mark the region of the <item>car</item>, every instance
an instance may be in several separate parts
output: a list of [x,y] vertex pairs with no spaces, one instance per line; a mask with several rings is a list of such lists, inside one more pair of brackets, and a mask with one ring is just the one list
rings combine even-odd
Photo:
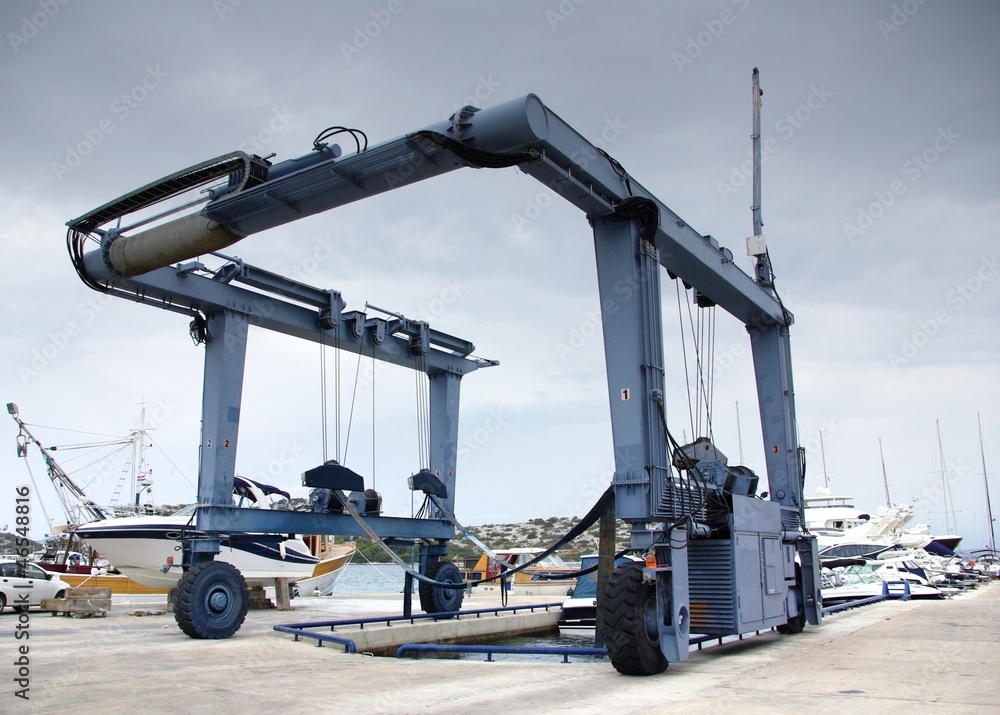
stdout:
[[18,612],[27,611],[30,606],[40,606],[43,599],[64,597],[69,585],[55,574],[47,572],[35,564],[7,561],[0,564],[0,613],[7,606]]

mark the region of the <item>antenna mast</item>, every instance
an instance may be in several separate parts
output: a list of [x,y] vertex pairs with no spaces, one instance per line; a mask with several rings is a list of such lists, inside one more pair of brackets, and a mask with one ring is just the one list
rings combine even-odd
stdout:
[[747,254],[755,258],[755,277],[758,284],[769,289],[773,284],[773,275],[764,237],[762,233],[761,200],[761,142],[760,119],[762,90],[759,81],[759,70],[755,67],[752,73],[752,93],[753,115],[752,143],[753,165],[753,200],[751,208],[753,219],[753,236],[747,240]]

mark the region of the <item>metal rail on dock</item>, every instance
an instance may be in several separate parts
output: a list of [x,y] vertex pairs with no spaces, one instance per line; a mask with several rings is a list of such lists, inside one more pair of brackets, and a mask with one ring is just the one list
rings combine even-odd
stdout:
[[493,662],[493,654],[527,654],[558,655],[563,657],[563,663],[568,663],[570,655],[606,657],[608,653],[607,648],[587,647],[536,646],[500,646],[483,644],[473,645],[429,644],[409,643],[399,647],[396,654],[397,659],[411,653],[418,659],[421,652],[444,653],[481,653],[487,655],[486,662]]
[[[909,582],[905,580],[884,581],[881,595],[846,602],[823,608],[822,613],[824,616],[842,611],[851,609],[884,601],[890,599],[900,599],[904,601],[910,600],[911,596],[911,592]],[[902,590],[897,592],[892,591],[889,586],[898,586],[902,585]]]
[[293,635],[296,642],[301,637],[317,639],[317,647],[322,647],[324,642],[330,642],[344,646],[344,653],[357,653],[355,641],[348,638],[317,632],[310,629],[329,628],[331,634],[338,627],[356,626],[362,631],[367,624],[384,624],[389,628],[394,623],[407,622],[412,625],[419,620],[459,620],[463,617],[475,616],[479,618],[486,614],[497,616],[503,613],[515,613],[522,611],[548,610],[562,607],[562,602],[553,603],[535,604],[443,612],[427,614],[373,617],[281,624],[273,626],[273,630]]

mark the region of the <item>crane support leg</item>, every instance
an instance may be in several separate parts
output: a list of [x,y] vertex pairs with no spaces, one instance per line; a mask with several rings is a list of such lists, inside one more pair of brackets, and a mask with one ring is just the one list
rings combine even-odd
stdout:
[[765,452],[770,498],[782,504],[781,525],[787,542],[794,543],[798,557],[799,577],[794,587],[797,594],[789,609],[802,609],[803,613],[789,613],[790,619],[803,616],[810,624],[819,625],[821,619],[820,588],[820,566],[815,538],[804,534],[801,530],[804,525],[804,490],[805,470],[796,430],[789,329],[781,324],[759,325],[747,326],[751,339]]
[[[641,525],[658,520],[655,509],[670,477],[667,462],[667,441],[659,415],[663,398],[664,381],[659,256],[655,247],[643,239],[639,222],[613,217],[592,217],[594,233],[615,455],[615,474],[612,482],[618,518]],[[629,671],[654,672],[659,666],[654,658],[650,663],[641,657],[641,643],[656,643],[668,663],[687,659],[689,634],[689,606],[686,525],[659,536],[666,540],[655,548],[658,569],[643,569],[642,584],[655,584],[655,608],[644,609],[641,603],[622,604],[626,611],[634,608],[635,617],[619,619],[615,627],[635,630],[628,634],[616,633],[610,646]],[[631,547],[642,550],[649,546],[650,531],[634,530]],[[634,591],[636,599],[644,592],[641,584]],[[618,600],[634,596],[620,593],[613,597]]]
[[[222,310],[208,314],[201,337],[206,342],[202,414],[203,418],[200,450],[198,492],[198,503],[216,506],[231,506],[247,343],[248,323],[246,316],[229,310]],[[191,549],[190,558],[185,558],[185,564],[193,564],[210,559],[219,552],[220,544],[217,536],[201,540],[185,541],[185,550]]]

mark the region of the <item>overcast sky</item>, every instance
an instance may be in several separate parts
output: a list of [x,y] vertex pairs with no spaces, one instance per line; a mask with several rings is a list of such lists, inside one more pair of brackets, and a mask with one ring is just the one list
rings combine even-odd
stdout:
[[[1000,5],[992,2],[597,2],[261,2],[257,1],[115,2],[8,1],[0,4],[0,90],[4,105],[0,245],[3,250],[0,397],[14,402],[48,445],[91,440],[53,427],[122,436],[135,425],[143,399],[154,422],[154,493],[157,503],[192,502],[196,492],[203,350],[192,346],[185,317],[95,293],[78,281],[65,250],[65,222],[148,181],[237,148],[287,159],[308,153],[314,135],[331,124],[361,128],[377,144],[443,119],[465,103],[486,107],[533,92],[582,134],[607,149],[633,176],[701,233],[715,236],[749,273],[743,240],[751,232],[749,158],[751,69],[760,67],[763,96],[763,217],[779,291],[795,318],[792,345],[800,442],[809,450],[808,494],[824,483],[819,431],[831,488],[872,510],[884,501],[878,438],[882,440],[892,502],[910,502],[935,532],[953,531],[944,497],[950,493],[967,548],[980,548],[989,538],[976,418],[981,414],[987,471],[994,480],[1000,442],[1000,321],[998,88]],[[250,237],[229,250],[250,263],[342,292],[351,309],[376,304],[475,342],[478,354],[502,362],[463,380],[456,516],[471,524],[584,514],[609,481],[613,466],[602,345],[594,330],[598,301],[591,232],[583,215],[522,172],[510,170],[461,171]],[[237,469],[305,496],[299,474],[322,461],[320,355],[317,346],[257,332],[251,333]],[[409,372],[363,364],[346,464],[375,482],[391,515],[411,513],[405,478],[418,466],[414,380]],[[735,319],[718,314],[713,422],[719,449],[763,473],[762,449],[747,337]],[[691,438],[675,286],[663,273],[668,418],[675,433]],[[14,485],[30,482],[24,462],[14,455],[15,424],[0,427],[4,494],[0,494],[0,526],[14,527]],[[95,476],[83,451],[60,456],[98,502],[111,500],[119,474]],[[60,513],[35,453],[29,461],[50,517]],[[353,393],[356,357],[342,360],[342,393]],[[49,530],[37,502],[31,516],[35,537]],[[936,421],[950,482],[943,487]]]

